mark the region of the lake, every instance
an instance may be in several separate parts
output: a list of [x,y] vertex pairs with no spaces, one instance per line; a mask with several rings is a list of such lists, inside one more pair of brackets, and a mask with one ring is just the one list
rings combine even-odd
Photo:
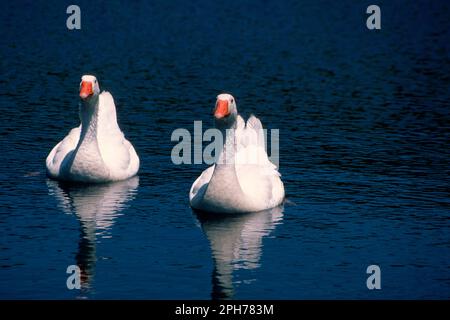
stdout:
[[[366,29],[366,7],[371,3],[351,1],[179,1],[94,2],[80,0],[81,30],[67,30],[67,3],[46,1],[9,1],[0,3],[0,72],[0,133],[2,149],[0,156],[0,299],[352,299],[450,299],[450,127],[450,5],[444,1],[376,1],[381,9],[381,30]],[[279,129],[280,170],[286,191],[285,205],[268,211],[227,217],[196,213],[189,207],[188,190],[207,164],[174,164],[171,160],[173,130],[183,127],[193,133],[195,121],[203,121],[203,131],[213,126],[212,112],[217,94],[230,91],[236,99],[239,112],[245,117],[255,113],[267,129]],[[137,177],[118,183],[92,186],[58,183],[45,177],[45,159],[53,146],[78,124],[79,84],[82,74],[95,73],[102,89],[111,92],[115,100],[120,126],[140,156],[141,167]],[[81,289],[68,290],[66,269],[77,264],[82,270]],[[366,268],[375,264],[381,269],[381,290],[368,290]]]

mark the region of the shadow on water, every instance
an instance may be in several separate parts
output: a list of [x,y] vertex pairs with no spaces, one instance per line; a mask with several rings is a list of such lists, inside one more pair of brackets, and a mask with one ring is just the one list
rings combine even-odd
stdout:
[[259,267],[263,247],[262,238],[268,235],[275,229],[278,224],[282,223],[284,207],[280,206],[272,209],[258,212],[234,215],[220,215],[204,212],[194,212],[201,225],[203,231],[209,241],[214,265],[212,276],[212,291],[211,295],[212,299],[232,299],[234,296],[233,272],[239,269],[255,269]]
[[106,238],[112,237],[111,231],[116,219],[129,201],[134,200],[139,184],[139,177],[136,176],[128,180],[105,184],[94,185],[78,184],[72,184],[65,182],[59,182],[51,180],[47,180],[49,194],[55,197],[58,201],[58,205],[65,214],[75,214],[80,223],[80,236],[77,255],[75,256],[76,264],[81,269],[81,293],[92,293],[96,259],[96,247],[97,237]]

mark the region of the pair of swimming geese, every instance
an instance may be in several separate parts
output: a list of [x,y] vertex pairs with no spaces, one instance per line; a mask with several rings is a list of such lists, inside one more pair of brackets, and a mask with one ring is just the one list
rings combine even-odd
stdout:
[[[221,213],[236,213],[262,211],[280,205],[284,199],[284,187],[277,168],[269,159],[266,153],[261,121],[252,115],[246,123],[237,111],[235,99],[230,94],[219,94],[217,98],[214,114],[216,128],[220,130],[225,138],[224,144],[215,164],[203,171],[193,184],[189,193],[190,204],[195,209],[203,211]],[[139,157],[131,143],[126,139],[117,122],[116,109],[112,95],[105,91],[101,93],[97,78],[91,75],[83,75],[80,85],[80,125],[70,131],[68,135],[53,148],[46,159],[47,174],[52,179],[92,183],[101,183],[128,179],[137,174],[140,163]]]

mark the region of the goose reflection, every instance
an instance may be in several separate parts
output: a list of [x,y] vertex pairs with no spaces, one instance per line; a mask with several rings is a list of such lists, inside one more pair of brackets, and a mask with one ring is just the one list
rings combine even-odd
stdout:
[[139,178],[136,176],[128,180],[105,184],[95,185],[90,185],[70,184],[51,180],[47,180],[50,195],[54,196],[58,200],[58,205],[66,214],[75,214],[80,222],[80,238],[78,247],[78,251],[75,258],[76,262],[81,271],[81,288],[82,292],[87,292],[91,291],[91,287],[94,276],[96,257],[96,247],[97,237],[106,238],[111,238],[111,229],[115,221],[130,200],[134,199],[139,183]]
[[212,299],[230,299],[234,297],[233,271],[239,269],[255,269],[259,267],[262,253],[263,243],[262,244],[263,237],[268,236],[275,227],[282,222],[284,208],[281,206],[272,209],[259,212],[235,215],[231,216],[219,216],[202,212],[196,212],[197,217],[201,225],[203,231],[210,243],[214,267],[212,275],[212,291],[211,295]]

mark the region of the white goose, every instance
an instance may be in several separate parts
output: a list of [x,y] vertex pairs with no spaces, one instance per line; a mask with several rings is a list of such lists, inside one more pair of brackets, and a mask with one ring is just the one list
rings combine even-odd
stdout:
[[191,187],[189,197],[191,206],[195,209],[212,212],[223,213],[235,213],[260,211],[276,207],[282,203],[285,195],[284,188],[280,175],[276,167],[268,158],[265,148],[262,123],[255,116],[251,116],[246,124],[240,115],[238,115],[235,100],[230,94],[221,94],[217,98],[214,114],[216,128],[220,130],[225,138],[225,143],[216,163],[204,171]]
[[105,91],[101,93],[97,79],[91,75],[83,75],[80,85],[80,96],[81,100],[80,111],[80,126],[71,130],[68,135],[53,148],[46,159],[47,174],[53,179],[93,183],[98,183],[123,180],[135,175],[139,168],[139,158],[130,142],[126,140],[117,122],[115,105],[112,95]]

